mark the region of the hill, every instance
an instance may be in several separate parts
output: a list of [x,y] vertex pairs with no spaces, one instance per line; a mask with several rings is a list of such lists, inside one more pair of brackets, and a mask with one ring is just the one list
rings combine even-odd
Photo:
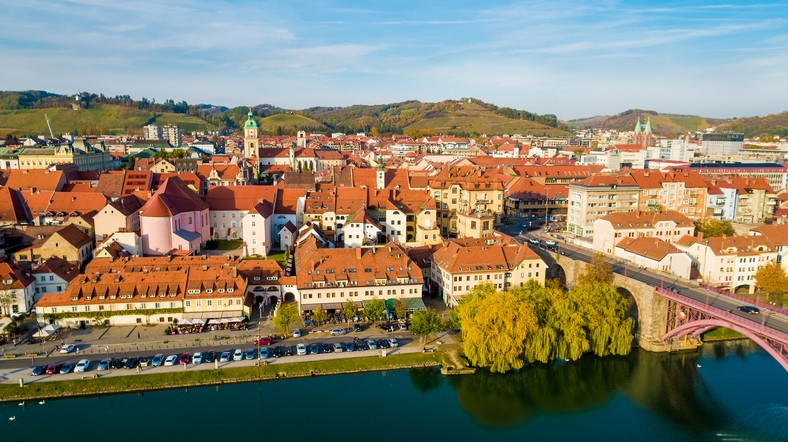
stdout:
[[749,138],[767,135],[784,138],[788,138],[788,110],[778,114],[773,114],[761,117],[755,117],[739,118],[731,120],[718,126],[717,131],[727,131],[742,132]]
[[632,109],[613,116],[599,116],[568,121],[571,127],[594,129],[611,129],[621,131],[633,131],[639,116],[645,124],[645,118],[650,118],[653,134],[668,137],[675,137],[690,131],[704,131],[708,128],[716,126],[727,120],[714,119],[697,116],[670,114],[660,114],[654,111],[636,109]]

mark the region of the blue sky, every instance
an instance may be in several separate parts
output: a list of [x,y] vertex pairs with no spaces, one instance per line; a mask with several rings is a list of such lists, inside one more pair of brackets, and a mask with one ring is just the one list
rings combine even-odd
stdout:
[[90,92],[224,105],[229,106],[269,103],[288,108],[387,103],[411,99],[434,101],[472,97],[503,106],[556,115],[564,119],[616,113],[632,108],[717,117],[764,115],[788,110],[788,1],[506,1],[341,1],[65,0],[0,0],[4,17],[0,32],[0,90],[42,89],[58,93]]

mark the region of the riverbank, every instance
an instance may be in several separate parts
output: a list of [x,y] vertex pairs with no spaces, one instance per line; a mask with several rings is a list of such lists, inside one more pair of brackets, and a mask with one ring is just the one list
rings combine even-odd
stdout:
[[0,402],[5,402],[75,397],[179,388],[304,377],[359,373],[374,371],[383,371],[434,366],[448,367],[453,366],[450,355],[443,352],[396,354],[385,357],[374,356],[345,359],[334,359],[270,364],[254,366],[163,373],[137,374],[132,376],[102,377],[95,378],[91,376],[85,379],[41,382],[31,382],[22,387],[12,384],[0,384]]

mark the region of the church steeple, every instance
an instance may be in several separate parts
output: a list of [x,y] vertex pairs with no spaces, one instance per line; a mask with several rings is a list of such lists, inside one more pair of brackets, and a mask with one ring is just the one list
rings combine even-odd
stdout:
[[259,147],[258,142],[258,133],[259,125],[253,118],[252,110],[250,109],[247,115],[247,119],[244,125],[244,157],[248,159],[258,154],[257,149]]
[[650,120],[650,116],[647,120],[645,129],[645,133],[650,133],[652,132]]
[[642,132],[641,125],[641,120],[639,116],[634,130],[635,134],[639,134]]

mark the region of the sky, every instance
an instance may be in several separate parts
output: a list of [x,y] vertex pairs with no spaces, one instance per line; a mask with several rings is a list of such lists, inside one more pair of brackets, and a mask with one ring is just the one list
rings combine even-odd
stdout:
[[499,105],[570,119],[617,113],[634,108],[720,118],[765,115],[788,110],[788,1],[623,1],[373,0],[359,1],[169,0],[0,0],[3,19],[0,28],[0,90],[42,90],[64,94],[86,92],[212,104],[234,107],[267,103],[290,109],[389,103],[413,99],[428,102],[471,97]]

